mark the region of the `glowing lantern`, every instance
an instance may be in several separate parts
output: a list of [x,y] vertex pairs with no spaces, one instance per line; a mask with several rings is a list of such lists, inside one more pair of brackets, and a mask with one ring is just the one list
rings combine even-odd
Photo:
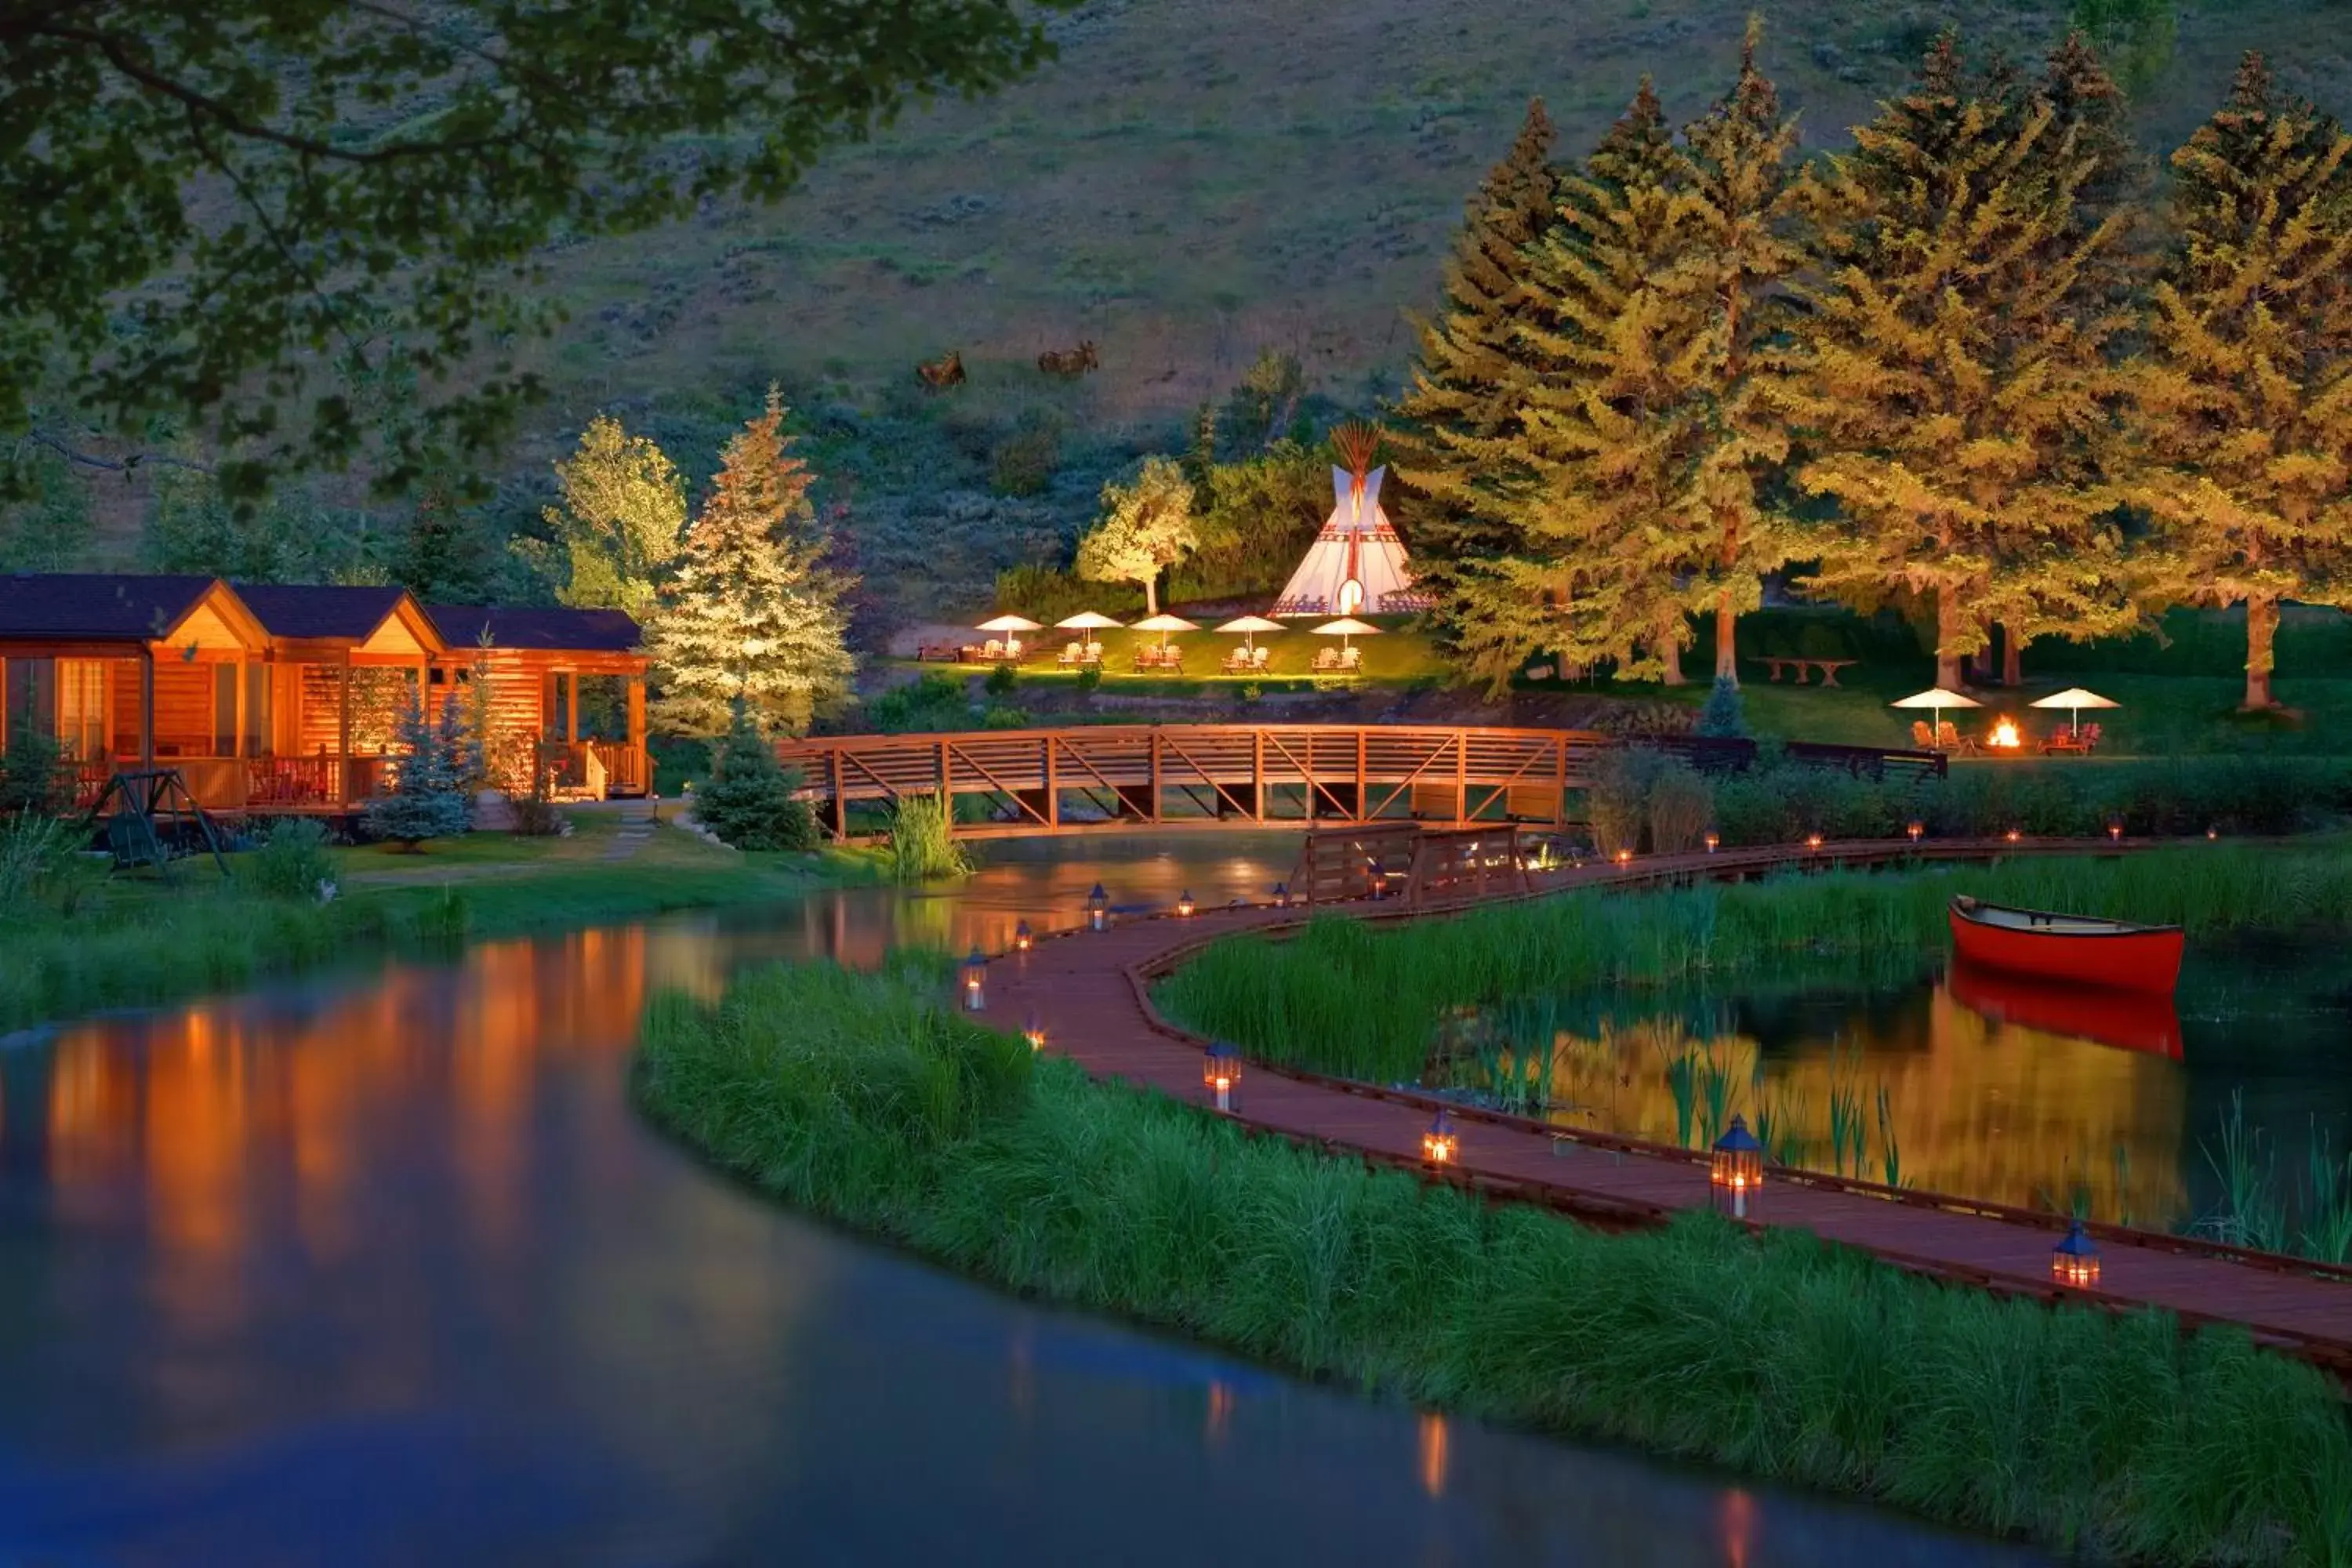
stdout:
[[1270,890],[1273,905],[1277,908],[1288,908],[1290,901],[1290,894],[1286,882],[1278,880]]
[[1046,1040],[1047,1033],[1038,1015],[1034,1009],[1028,1013],[1024,1030],[1024,1037],[1033,1052],[1042,1051]]
[[1614,853],[1613,858],[1616,864],[1621,867],[1629,865],[1633,858],[1633,854],[1630,848],[1621,848]]
[[2218,826],[2209,826],[2205,835],[2209,841],[2218,840]]
[[1098,881],[1091,889],[1087,901],[1089,928],[1097,932],[1108,930],[1110,908],[1108,895],[1102,884]]
[[1817,852],[1822,848],[1823,842],[1822,835],[1816,833],[1809,834],[1805,841],[1806,847],[1809,852]]
[[1195,913],[1196,904],[1188,889],[1181,894],[1176,908],[1176,912],[1179,918],[1190,918]]
[[1915,818],[1907,826],[1906,831],[1909,838],[1914,844],[1918,843],[1924,836],[1925,823]]
[[1014,929],[1013,945],[1016,952],[1024,953],[1032,950],[1034,943],[1034,933],[1027,921],[1024,919],[1017,922]]
[[1738,1218],[1746,1218],[1748,1194],[1761,1187],[1763,1177],[1763,1149],[1760,1142],[1748,1130],[1743,1117],[1735,1114],[1726,1133],[1711,1147],[1710,1190],[1715,1207]]
[[2016,723],[2004,715],[1996,721],[1990,738],[1990,744],[1996,748],[2014,750],[2022,746],[2022,736]]
[[1719,833],[1710,829],[1704,835],[1704,843],[1706,850],[1708,854],[1716,854],[1720,843]]
[[2107,832],[2111,841],[2119,843],[2124,832],[2124,825],[2119,818],[2110,818],[2107,824]]
[[1231,1109],[1230,1095],[1241,1074],[1241,1059],[1235,1047],[1223,1041],[1211,1044],[1204,1056],[1203,1082],[1213,1093],[1215,1108],[1222,1112],[1229,1112]]
[[2052,1276],[2060,1285],[2078,1289],[2091,1289],[2098,1286],[2100,1276],[2099,1250],[2085,1232],[2082,1219],[2072,1220],[2067,1235],[2052,1249]]
[[2007,842],[2013,843],[2021,842],[2021,833],[2018,827],[2011,827],[2005,832],[2004,837]]
[[1375,900],[1384,899],[1386,888],[1386,879],[1384,868],[1378,858],[1368,858],[1366,863],[1369,879],[1369,896]]
[[965,1010],[979,1011],[985,1007],[985,981],[987,960],[976,944],[964,963],[961,973]]
[[1423,1136],[1422,1146],[1424,1162],[1434,1168],[1453,1164],[1458,1153],[1458,1138],[1449,1114],[1441,1109]]

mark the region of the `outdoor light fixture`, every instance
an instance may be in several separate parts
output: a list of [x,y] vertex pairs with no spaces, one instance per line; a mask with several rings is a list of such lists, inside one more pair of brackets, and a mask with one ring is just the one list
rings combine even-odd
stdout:
[[1203,1066],[1203,1083],[1213,1091],[1215,1109],[1222,1112],[1231,1112],[1231,1092],[1241,1075],[1241,1060],[1237,1048],[1229,1043],[1220,1041],[1212,1044],[1205,1052]]
[[1920,841],[1925,832],[1925,825],[1921,820],[1914,819],[1907,826],[1907,837],[1915,844]]
[[1714,1207],[1741,1220],[1746,1218],[1748,1194],[1761,1187],[1763,1177],[1763,1147],[1758,1139],[1749,1131],[1742,1116],[1735,1114],[1726,1133],[1711,1146],[1710,1193]]
[[2018,843],[2021,837],[2021,833],[2019,828],[2012,826],[2006,831],[2004,837],[2009,843]]
[[1381,861],[1376,858],[1367,858],[1367,867],[1369,880],[1369,896],[1376,901],[1385,897],[1385,872]]
[[1633,854],[1630,848],[1619,848],[1613,856],[1614,862],[1621,867],[1629,865],[1633,858]]
[[2209,841],[2218,840],[2218,827],[2213,826],[2208,826],[2205,836]]
[[1706,850],[1708,854],[1716,854],[1720,843],[1719,833],[1710,829],[1704,835],[1704,843]]
[[1451,1165],[1455,1162],[1458,1152],[1458,1138],[1449,1114],[1442,1108],[1422,1137],[1422,1147],[1424,1163],[1433,1168]]
[[1013,944],[1015,951],[1024,953],[1032,950],[1034,943],[1034,933],[1026,919],[1017,921],[1013,933]]
[[1110,911],[1108,897],[1102,884],[1098,881],[1091,889],[1087,901],[1089,928],[1097,932],[1108,931]]
[[1805,842],[1808,852],[1817,852],[1822,848],[1823,842],[1822,837],[1820,833],[1816,832],[1808,835]]
[[2052,1250],[2052,1271],[2053,1279],[2063,1286],[2079,1289],[2095,1289],[2100,1279],[2099,1250],[2086,1233],[2082,1219],[2073,1219],[2065,1236]]
[[984,989],[987,960],[976,944],[962,965],[962,987],[965,1009],[969,1011],[982,1011],[985,1006],[985,994]]
[[1181,893],[1176,907],[1176,913],[1181,918],[1190,918],[1195,913],[1196,906],[1192,893],[1188,889]]
[[1271,889],[1271,897],[1274,906],[1277,908],[1288,908],[1290,901],[1290,894],[1286,882],[1277,880]]
[[2107,824],[2107,832],[2111,841],[2119,843],[2124,832],[2124,825],[2119,818],[2111,818]]
[[1046,1039],[1046,1031],[1037,1013],[1033,1008],[1027,1015],[1023,1035],[1033,1052],[1042,1051]]

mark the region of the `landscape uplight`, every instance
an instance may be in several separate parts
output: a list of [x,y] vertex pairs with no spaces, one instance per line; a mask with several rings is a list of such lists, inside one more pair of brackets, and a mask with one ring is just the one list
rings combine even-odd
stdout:
[[1809,852],[1819,852],[1823,846],[1823,837],[1820,833],[1816,832],[1808,835],[1805,841],[1805,846]]
[[1763,1146],[1746,1125],[1743,1116],[1735,1114],[1726,1133],[1712,1145],[1710,1165],[1710,1192],[1715,1208],[1738,1218],[1746,1218],[1748,1194],[1760,1187],[1763,1180]]
[[985,983],[987,960],[979,947],[975,944],[962,967],[962,990],[965,1009],[971,1011],[982,1011],[985,1006]]
[[1423,1135],[1422,1145],[1424,1163],[1433,1168],[1449,1166],[1455,1162],[1458,1152],[1458,1137],[1449,1114],[1442,1108]]
[[1630,865],[1633,854],[1630,848],[1621,847],[1613,855],[1614,863],[1621,867]]
[[2012,844],[2020,842],[2021,838],[2021,830],[2013,826],[2005,831],[2004,837],[2006,841]]
[[1108,930],[1110,907],[1108,893],[1099,880],[1091,889],[1087,901],[1087,910],[1090,930],[1099,932]]
[[1237,1048],[1229,1043],[1220,1041],[1212,1044],[1205,1052],[1203,1062],[1203,1083],[1213,1092],[1215,1109],[1222,1112],[1231,1112],[1231,1090],[1241,1077],[1241,1060]]
[[2111,817],[2106,826],[2107,834],[2112,842],[2119,842],[2124,834],[2124,825],[2120,818]]
[[1024,953],[1032,950],[1034,943],[1034,933],[1029,923],[1024,918],[1015,923],[1013,943],[1014,951]]
[[2098,1286],[2100,1276],[2100,1263],[2098,1248],[2086,1233],[2082,1219],[2073,1219],[2066,1234],[2052,1251],[2052,1278],[2063,1286],[2078,1289],[2090,1289]]
[[1909,838],[1915,845],[1920,841],[1925,832],[1925,823],[1916,818],[1908,823],[1906,830]]

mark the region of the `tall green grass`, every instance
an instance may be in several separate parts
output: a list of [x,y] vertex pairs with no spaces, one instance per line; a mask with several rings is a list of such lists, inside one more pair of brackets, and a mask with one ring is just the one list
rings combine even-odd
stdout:
[[2317,932],[2352,926],[2352,853],[2221,845],[2107,859],[2011,860],[1992,868],[1932,868],[1914,873],[1786,875],[1750,884],[1715,884],[1631,896],[1591,890],[1381,930],[1347,918],[1318,919],[1286,942],[1241,935],[1214,944],[1155,990],[1162,1010],[1201,1033],[1234,1040],[1265,1060],[1383,1082],[1418,1078],[1439,1021],[1448,1010],[1597,986],[1678,984],[1764,973],[1796,963],[1900,961],[1908,964],[1945,942],[1947,901],[1962,890],[1999,902],[2184,925],[2193,937],[2225,932]]
[[950,802],[942,794],[926,794],[899,798],[889,809],[887,853],[892,874],[899,882],[912,882],[967,876],[972,865],[964,848],[953,838]]
[[1936,1519],[2148,1562],[2341,1563],[2352,1532],[2352,1428],[2325,1377],[2227,1331],[2184,1334],[2168,1316],[2048,1309],[1923,1282],[1800,1234],[1749,1235],[1702,1215],[1654,1232],[1619,1237],[1260,1139],[1194,1109],[1106,1083],[971,1024],[943,1006],[944,963],[902,960],[877,975],[818,964],[775,967],[739,978],[715,1005],[668,994],[649,1006],[636,1089],[647,1112],[712,1161],[771,1194],[1011,1288],[1168,1327],[1255,1358],[1377,1393],[1552,1432],[1588,1434],[1888,1502]]

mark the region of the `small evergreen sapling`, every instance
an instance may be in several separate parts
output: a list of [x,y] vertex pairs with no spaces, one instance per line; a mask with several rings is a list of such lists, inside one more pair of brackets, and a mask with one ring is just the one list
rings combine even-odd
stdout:
[[816,847],[816,826],[808,805],[794,795],[801,781],[797,773],[784,769],[751,720],[745,704],[739,700],[732,710],[730,726],[721,742],[709,780],[695,793],[695,816],[700,825],[730,847],[743,850],[808,850]]
[[427,720],[422,701],[412,692],[396,724],[396,732],[403,752],[389,793],[370,802],[362,816],[365,826],[374,837],[399,842],[412,850],[428,839],[463,835],[470,827],[471,805],[468,783],[479,771],[455,693],[443,703],[437,722]]
[[1702,737],[1745,738],[1748,733],[1744,716],[1744,705],[1739,686],[1734,679],[1718,674],[1715,679],[1708,699],[1702,708],[1696,724],[1696,733]]

